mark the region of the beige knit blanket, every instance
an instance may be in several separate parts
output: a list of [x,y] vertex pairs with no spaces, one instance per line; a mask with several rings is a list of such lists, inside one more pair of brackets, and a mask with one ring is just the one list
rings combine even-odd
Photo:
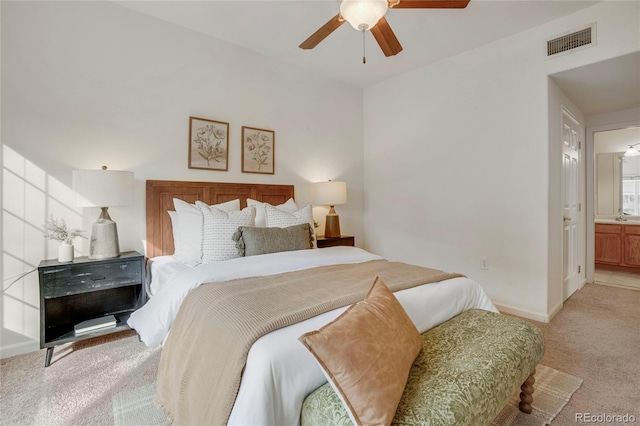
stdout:
[[263,277],[256,277],[203,285],[190,293],[183,303],[162,351],[158,374],[156,399],[177,425],[223,425],[228,420],[238,391],[242,373],[250,347],[261,336],[275,330],[337,308],[362,301],[378,275],[392,291],[461,276],[433,269],[383,260],[377,260],[356,264],[327,266]]

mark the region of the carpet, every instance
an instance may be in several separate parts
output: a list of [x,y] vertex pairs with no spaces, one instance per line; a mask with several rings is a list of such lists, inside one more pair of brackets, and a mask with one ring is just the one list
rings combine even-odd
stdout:
[[[543,365],[539,365],[536,370],[536,378],[533,407],[533,412],[529,415],[523,413],[518,410],[519,390],[515,393],[510,401],[492,423],[492,426],[541,426],[548,425],[567,403],[575,391],[580,387],[582,380],[578,378]],[[161,425],[170,424],[162,409],[154,403],[155,383],[151,383],[128,391],[122,392],[113,397],[113,414],[115,426],[152,425]]]

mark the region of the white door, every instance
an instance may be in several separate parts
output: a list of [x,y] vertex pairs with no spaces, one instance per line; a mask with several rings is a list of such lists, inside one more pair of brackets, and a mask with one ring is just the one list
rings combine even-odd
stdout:
[[563,129],[563,178],[562,187],[563,209],[563,301],[571,296],[580,286],[580,231],[581,222],[580,185],[579,175],[580,171],[581,126],[569,112],[563,109],[562,125]]

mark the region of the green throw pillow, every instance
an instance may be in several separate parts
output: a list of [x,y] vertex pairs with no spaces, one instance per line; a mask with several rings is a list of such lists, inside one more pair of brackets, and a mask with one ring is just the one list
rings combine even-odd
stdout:
[[272,227],[260,227],[240,226],[232,237],[236,244],[239,256],[248,256],[278,252],[300,250],[313,248],[313,235],[310,224],[305,223],[284,228]]

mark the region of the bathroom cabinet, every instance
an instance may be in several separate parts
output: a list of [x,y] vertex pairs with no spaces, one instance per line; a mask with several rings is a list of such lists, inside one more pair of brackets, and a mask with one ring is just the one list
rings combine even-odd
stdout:
[[595,260],[596,268],[617,270],[640,273],[640,225],[636,224],[609,224],[595,223]]

